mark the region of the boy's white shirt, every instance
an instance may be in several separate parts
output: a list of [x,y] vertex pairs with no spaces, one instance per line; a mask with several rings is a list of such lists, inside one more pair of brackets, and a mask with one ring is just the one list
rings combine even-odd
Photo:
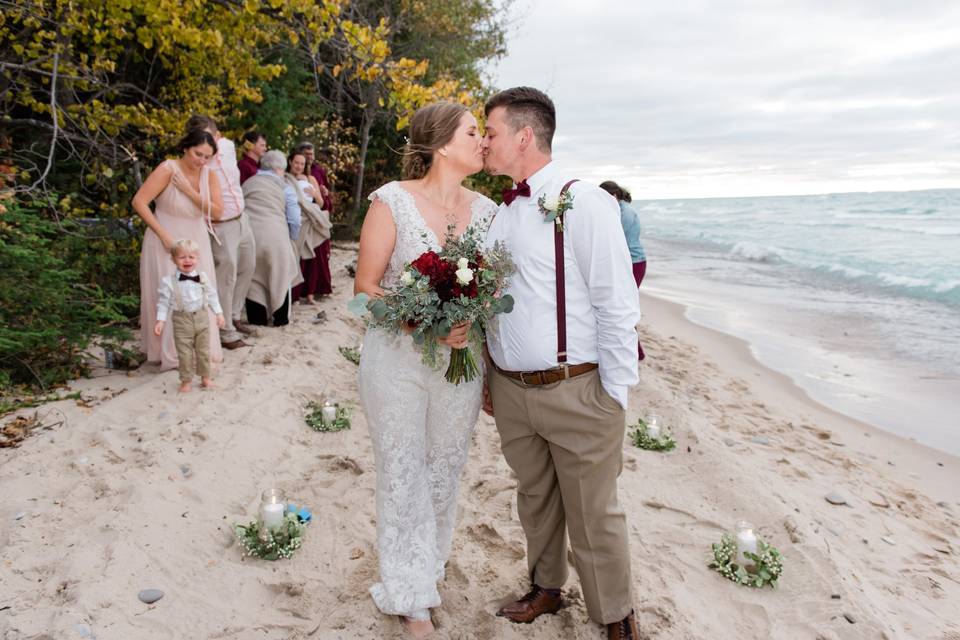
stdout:
[[[172,311],[181,311],[192,312],[200,310],[207,306],[217,315],[222,314],[222,310],[215,287],[205,272],[192,271],[183,275],[192,276],[199,276],[202,282],[198,283],[191,280],[178,281],[181,272],[177,270],[172,275],[163,277],[158,291],[157,321],[166,321]],[[179,288],[179,296],[177,296],[175,288]]]

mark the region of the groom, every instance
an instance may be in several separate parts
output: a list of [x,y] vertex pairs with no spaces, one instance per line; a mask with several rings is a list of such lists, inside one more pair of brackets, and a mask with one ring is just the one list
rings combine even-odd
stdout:
[[[526,537],[531,590],[519,600],[503,607],[497,615],[525,624],[545,613],[554,613],[563,607],[561,591],[567,577],[567,533],[569,538],[589,617],[607,627],[608,638],[639,638],[632,605],[630,559],[625,515],[617,499],[617,479],[621,469],[628,389],[638,382],[635,327],[640,315],[630,256],[621,228],[616,200],[594,185],[573,181],[550,161],[556,119],[554,105],[548,96],[535,88],[519,87],[499,92],[486,103],[485,170],[494,175],[510,175],[514,182],[489,229],[488,244],[504,242],[518,267],[508,288],[516,303],[512,313],[497,316],[487,333],[490,360],[484,410],[495,415],[504,457],[518,477],[518,511]],[[551,206],[566,186],[573,205],[564,213],[562,228],[545,217],[549,210],[537,203],[541,197]]]

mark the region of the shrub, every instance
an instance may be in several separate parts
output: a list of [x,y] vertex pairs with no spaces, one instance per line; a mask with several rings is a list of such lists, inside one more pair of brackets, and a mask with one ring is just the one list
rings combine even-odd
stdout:
[[[75,257],[68,263],[65,254],[68,246],[75,247],[84,228],[68,221],[61,224],[46,218],[42,206],[35,204],[12,204],[8,202],[8,208],[0,214],[0,390],[15,386],[48,388],[85,374],[86,370],[82,355],[93,339],[99,337],[116,340],[125,339],[130,333],[123,324],[127,319],[123,312],[135,307],[137,297],[121,293],[106,293],[90,273],[83,273],[83,263]],[[92,242],[86,253],[98,264],[100,248]]]

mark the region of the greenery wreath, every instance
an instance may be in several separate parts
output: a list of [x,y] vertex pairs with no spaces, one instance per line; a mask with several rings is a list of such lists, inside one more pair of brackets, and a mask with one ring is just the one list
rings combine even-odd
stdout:
[[759,539],[757,541],[758,553],[744,552],[745,557],[754,562],[754,566],[750,570],[737,564],[737,545],[733,535],[726,533],[722,535],[721,542],[712,544],[714,559],[708,566],[735,583],[761,589],[766,583],[775,589],[783,570],[781,554],[776,548]]
[[282,524],[274,529],[267,528],[255,519],[247,525],[237,524],[233,528],[245,555],[272,561],[280,559],[289,559],[302,543],[302,536],[306,528],[306,522],[302,522],[296,513],[288,512],[285,516]]
[[642,449],[654,451],[672,451],[676,446],[676,442],[668,433],[656,438],[649,435],[647,423],[642,419],[638,419],[635,429],[630,433],[634,446]]
[[308,426],[316,431],[323,432],[335,432],[351,428],[351,409],[347,406],[337,406],[336,417],[329,425],[322,419],[322,413],[323,407],[322,403],[312,401],[307,404],[308,413],[305,417],[305,421]]

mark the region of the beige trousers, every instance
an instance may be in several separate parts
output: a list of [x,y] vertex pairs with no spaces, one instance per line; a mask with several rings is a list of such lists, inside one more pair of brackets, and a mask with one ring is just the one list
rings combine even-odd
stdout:
[[181,382],[191,382],[195,371],[202,378],[211,378],[209,335],[210,322],[206,307],[194,312],[176,311],[172,312],[173,335],[178,358],[178,369]]
[[244,337],[235,329],[234,322],[241,319],[246,297],[251,283],[255,268],[256,252],[255,239],[246,215],[241,215],[239,218],[215,225],[215,229],[220,240],[220,244],[211,238],[219,300],[224,311],[225,325],[220,331],[221,343],[233,342]]
[[528,565],[531,581],[544,588],[561,588],[567,579],[567,531],[589,616],[598,623],[607,624],[621,620],[632,611],[631,574],[626,516],[617,501],[617,479],[621,471],[625,420],[625,410],[603,390],[597,370],[555,384],[526,387],[490,368],[489,386],[504,457],[518,477],[518,512],[527,540]]

